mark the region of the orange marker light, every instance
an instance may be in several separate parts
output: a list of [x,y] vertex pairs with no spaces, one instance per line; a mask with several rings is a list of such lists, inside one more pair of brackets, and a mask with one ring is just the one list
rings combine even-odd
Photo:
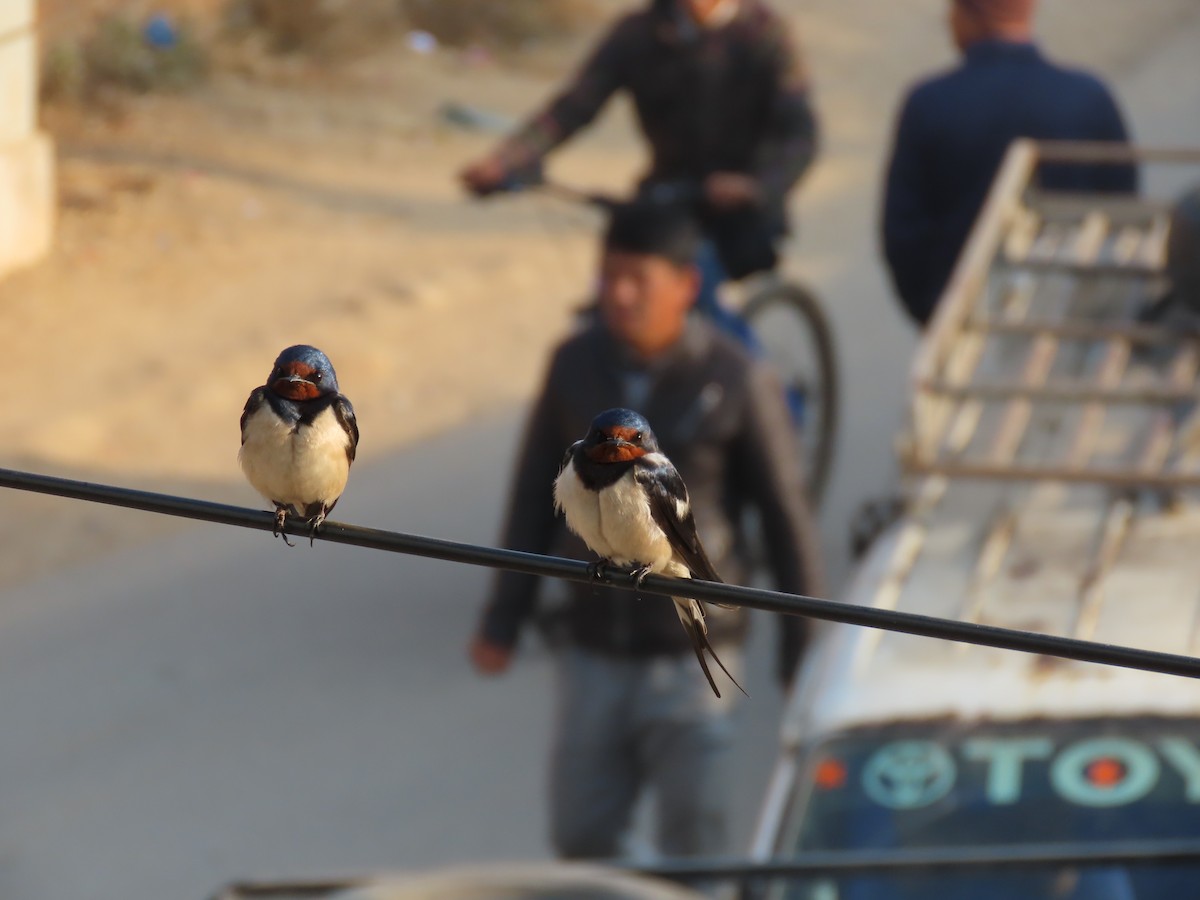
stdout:
[[824,759],[816,766],[813,776],[814,784],[819,788],[825,790],[839,789],[845,785],[847,778],[846,766],[840,761],[832,759]]
[[1096,759],[1086,767],[1085,772],[1087,779],[1093,784],[1099,787],[1112,787],[1123,781],[1126,775],[1126,768],[1124,764],[1117,760],[1110,757]]

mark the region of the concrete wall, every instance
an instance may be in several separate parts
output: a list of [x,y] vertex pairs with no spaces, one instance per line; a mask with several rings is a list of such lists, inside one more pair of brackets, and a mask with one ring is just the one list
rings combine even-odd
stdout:
[[36,0],[0,0],[0,275],[37,260],[48,251],[52,233],[55,202],[53,149],[50,140],[36,128],[37,89]]

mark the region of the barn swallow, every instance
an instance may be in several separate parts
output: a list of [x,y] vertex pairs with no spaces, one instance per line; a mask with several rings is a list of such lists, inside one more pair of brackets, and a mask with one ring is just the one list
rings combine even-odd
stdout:
[[335,371],[328,357],[314,346],[296,345],[281,351],[265,384],[252,390],[241,417],[241,447],[238,460],[250,484],[276,507],[275,534],[291,545],[282,529],[289,513],[306,518],[310,528],[310,546],[319,527],[344,490],[359,438],[355,413],[349,400],[339,392]]
[[[721,582],[699,539],[686,487],[676,468],[661,451],[647,420],[635,411],[620,408],[603,411],[592,421],[587,436],[569,447],[554,486],[555,508],[564,512],[568,526],[601,558],[600,567],[609,564],[634,567],[634,579],[639,583],[648,573]],[[746,693],[721,662],[708,640],[703,604],[693,599],[672,596],[676,611],[689,637],[702,670],[717,697],[721,696],[707,663],[706,651],[742,693]]]

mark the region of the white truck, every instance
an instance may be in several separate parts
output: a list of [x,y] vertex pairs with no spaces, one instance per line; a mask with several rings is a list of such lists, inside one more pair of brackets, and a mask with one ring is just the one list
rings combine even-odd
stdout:
[[[1021,141],[1007,156],[914,363],[910,417],[898,447],[905,488],[903,514],[870,545],[842,601],[1194,656],[1200,654],[1200,416],[1200,334],[1190,310],[1154,304],[1165,293],[1164,258],[1171,219],[1169,202],[1108,195],[1048,195],[1035,188],[1038,165],[1130,160],[1193,164],[1200,179],[1200,154]],[[824,900],[1047,898],[1102,900],[1200,897],[1200,683],[1188,679],[840,625],[824,627],[795,688],[783,729],[783,744],[751,853],[756,860],[861,859],[862,867],[775,880],[767,896]]]

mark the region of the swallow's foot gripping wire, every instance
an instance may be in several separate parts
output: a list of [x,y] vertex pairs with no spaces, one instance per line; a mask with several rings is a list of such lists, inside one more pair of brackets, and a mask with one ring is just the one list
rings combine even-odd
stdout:
[[315,541],[315,537],[319,529],[327,517],[324,509],[308,521],[310,541],[310,547],[314,545]]
[[630,579],[636,587],[640,587],[645,579],[652,571],[652,566],[648,565],[639,565],[632,568],[629,573]]
[[608,581],[608,569],[612,564],[610,560],[602,558],[587,565],[587,574],[592,580],[604,582]]
[[283,531],[288,513],[287,507],[282,505],[277,504],[273,532],[273,536],[281,538],[286,545],[290,547],[295,545],[288,540],[287,534]]

